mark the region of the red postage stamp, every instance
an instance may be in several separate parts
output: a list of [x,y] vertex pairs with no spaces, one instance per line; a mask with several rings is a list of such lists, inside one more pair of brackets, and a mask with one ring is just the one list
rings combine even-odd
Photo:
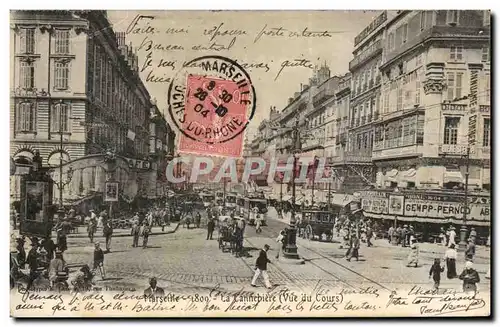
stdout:
[[179,142],[179,151],[186,153],[219,156],[239,157],[242,155],[245,129],[252,118],[255,110],[255,93],[248,74],[235,62],[223,57],[210,56],[196,59],[186,65],[180,75],[185,76],[184,85],[180,84],[183,77],[175,77],[169,89],[169,111],[172,119],[181,132]]

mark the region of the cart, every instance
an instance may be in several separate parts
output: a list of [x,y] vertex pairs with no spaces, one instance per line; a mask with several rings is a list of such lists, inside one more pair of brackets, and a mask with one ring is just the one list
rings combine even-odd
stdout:
[[324,233],[326,236],[326,241],[331,242],[333,237],[333,228],[335,220],[334,215],[332,212],[321,210],[306,209],[302,211],[302,225],[304,229],[303,237],[312,240],[316,239],[321,240]]
[[230,216],[220,216],[218,221],[219,225],[218,241],[219,247],[222,251],[222,252],[226,252],[227,249],[231,250],[232,233],[232,229],[231,224],[232,220]]

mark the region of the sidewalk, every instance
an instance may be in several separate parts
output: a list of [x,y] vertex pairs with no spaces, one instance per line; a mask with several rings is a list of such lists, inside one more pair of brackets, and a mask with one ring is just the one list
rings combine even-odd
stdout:
[[[165,227],[163,232],[161,227],[154,227],[152,228],[150,236],[155,235],[161,235],[175,233],[182,223],[178,222]],[[78,233],[68,234],[67,237],[70,238],[88,238],[88,235],[86,226],[81,226],[77,228]],[[113,237],[122,237],[131,236],[131,229],[113,229]],[[97,237],[102,236],[102,230],[98,230],[95,234]],[[56,234],[53,230],[52,236],[56,238]]]
[[[446,248],[438,243],[420,243],[420,253],[435,254],[440,256],[444,255]],[[476,245],[476,253],[475,258],[479,258],[485,260],[490,260],[490,247]],[[396,246],[388,243],[388,239],[379,239],[371,241],[375,247],[395,249],[393,248],[401,248],[401,246]],[[278,218],[277,214],[274,208],[273,208],[268,211],[273,214],[268,214],[268,219],[270,219],[281,222],[286,224],[290,224],[290,219],[286,217],[283,219]],[[341,243],[341,239],[334,236],[333,241],[336,243]]]

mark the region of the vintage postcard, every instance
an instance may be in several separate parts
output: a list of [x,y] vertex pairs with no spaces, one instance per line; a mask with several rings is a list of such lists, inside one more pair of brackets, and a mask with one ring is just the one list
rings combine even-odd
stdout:
[[10,312],[13,317],[482,317],[491,316],[491,121],[490,117],[491,45],[490,10],[242,11],[11,10],[10,17]]

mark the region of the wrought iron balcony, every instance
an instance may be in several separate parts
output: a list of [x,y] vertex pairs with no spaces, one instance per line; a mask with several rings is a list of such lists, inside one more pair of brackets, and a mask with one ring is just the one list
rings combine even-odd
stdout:
[[442,106],[442,111],[453,112],[463,112],[467,111],[467,105],[465,104],[446,103],[445,103],[443,103]]
[[[439,147],[439,154],[446,155],[467,155],[467,149],[468,145],[460,144],[440,144]],[[471,154],[475,152],[473,147],[471,147],[471,151],[470,152]]]
[[349,70],[351,71],[356,67],[362,64],[376,55],[382,52],[382,45],[381,40],[378,40],[365,50],[359,54],[352,60],[350,61],[349,66]]
[[489,113],[490,111],[490,106],[488,105],[480,105],[479,107],[479,111],[485,113]]

